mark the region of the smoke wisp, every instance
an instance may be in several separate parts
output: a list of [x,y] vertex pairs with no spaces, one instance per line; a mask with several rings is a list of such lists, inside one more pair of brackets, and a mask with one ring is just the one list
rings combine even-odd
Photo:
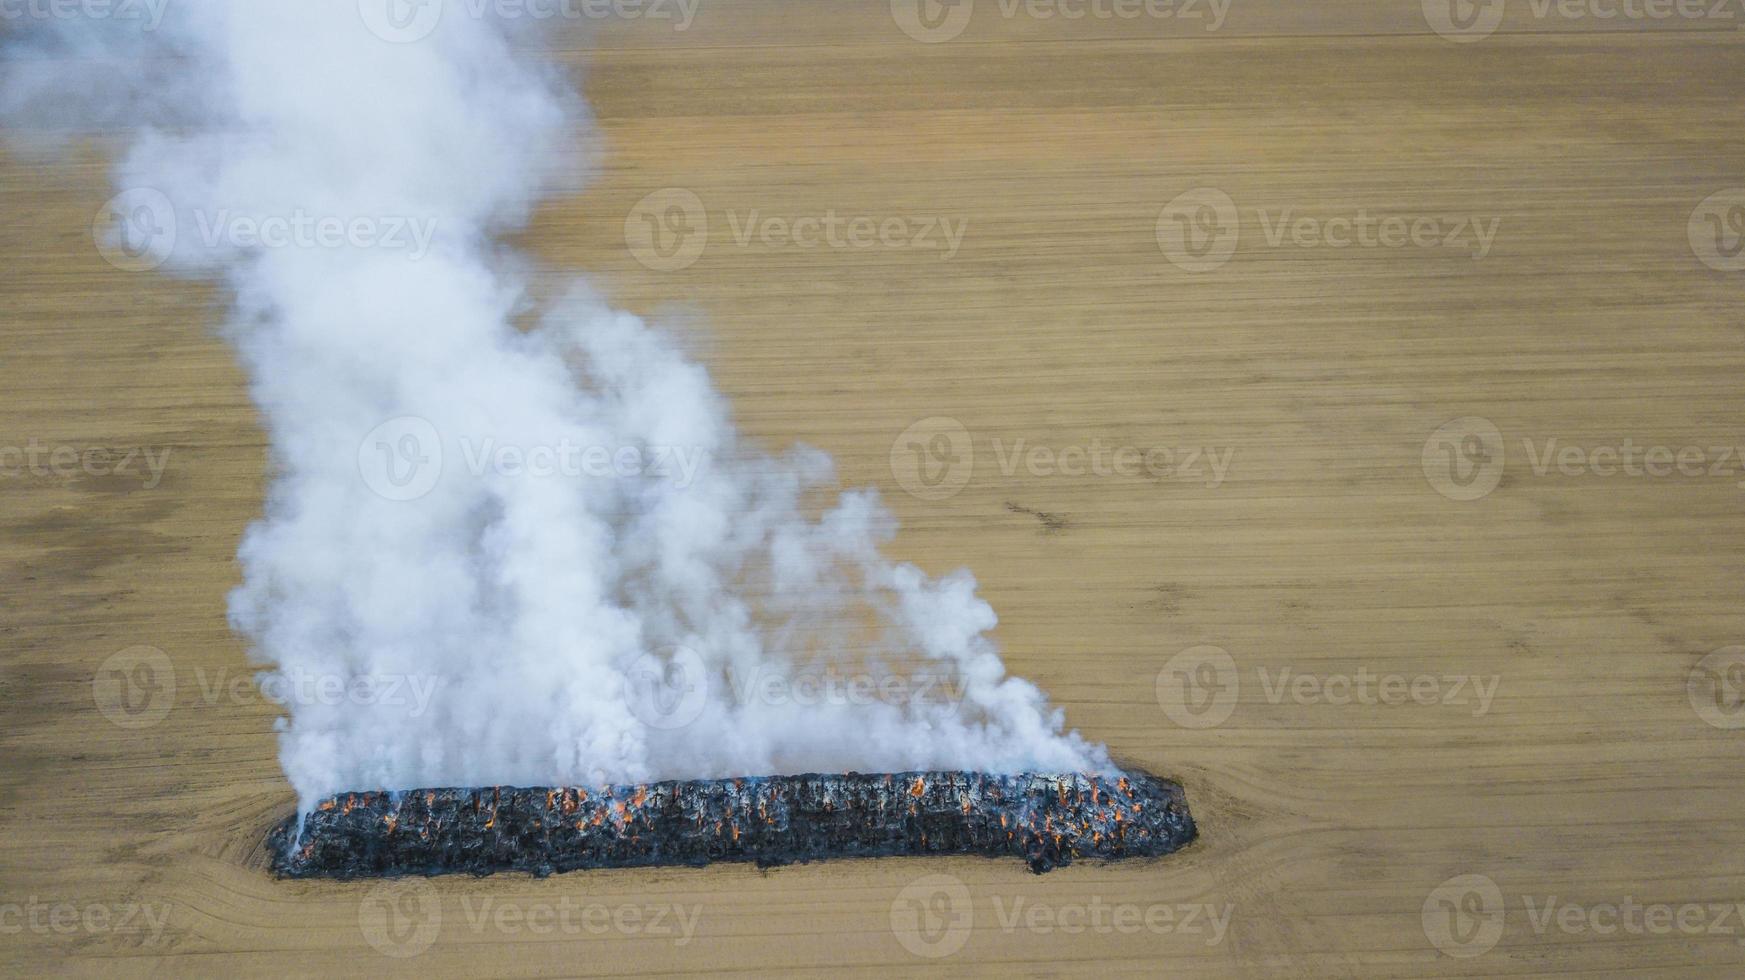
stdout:
[[1007,673],[989,634],[997,619],[966,571],[936,579],[880,555],[893,523],[870,490],[835,493],[829,457],[804,447],[772,455],[741,439],[707,373],[669,336],[576,283],[520,329],[530,304],[526,263],[499,244],[544,197],[579,187],[587,162],[588,109],[568,83],[501,24],[452,9],[425,35],[403,44],[379,37],[356,0],[175,0],[149,32],[125,23],[52,22],[15,39],[6,55],[0,110],[18,133],[57,119],[126,133],[104,246],[113,261],[223,281],[235,299],[223,331],[246,367],[272,450],[269,499],[238,549],[243,581],[230,598],[231,623],[288,695],[280,736],[282,765],[304,805],[338,791],[443,786],[588,784],[774,773],[972,769],[995,772],[1108,770],[1107,753],[1069,730],[1035,685]]

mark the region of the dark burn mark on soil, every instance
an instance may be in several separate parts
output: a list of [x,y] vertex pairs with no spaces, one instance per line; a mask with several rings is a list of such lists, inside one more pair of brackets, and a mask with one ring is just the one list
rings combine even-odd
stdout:
[[1070,527],[1070,522],[1065,516],[1025,507],[1013,502],[1006,502],[1005,507],[1008,511],[1017,514],[1032,516],[1040,522],[1044,533],[1049,534],[1058,533]]

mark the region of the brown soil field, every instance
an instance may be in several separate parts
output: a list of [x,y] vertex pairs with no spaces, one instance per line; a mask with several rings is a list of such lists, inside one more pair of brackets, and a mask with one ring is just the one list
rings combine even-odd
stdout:
[[[92,222],[110,195],[107,139],[58,161],[0,155],[0,633],[0,973],[110,976],[773,974],[1297,976],[1722,976],[1745,970],[1745,514],[1744,337],[1745,9],[1599,18],[1593,5],[1517,1],[1437,24],[1438,0],[977,3],[914,12],[903,0],[702,0],[686,23],[676,2],[553,30],[598,115],[600,175],[583,193],[547,203],[517,239],[555,282],[585,272],[620,306],[686,323],[744,430],[773,447],[803,441],[834,454],[845,486],[876,486],[904,524],[889,552],[937,573],[968,566],[997,612],[1007,661],[1120,758],[1183,782],[1202,837],[1155,864],[1078,865],[1034,877],[1018,862],[919,859],[365,883],[275,880],[265,869],[264,836],[294,805],[244,649],[224,620],[239,535],[261,511],[266,445],[240,369],[217,334],[225,302],[215,287],[113,268],[93,243]],[[159,650],[173,667],[141,693],[113,665]],[[796,238],[796,220],[840,218],[839,243]],[[944,436],[953,454],[912,453],[914,434]]]

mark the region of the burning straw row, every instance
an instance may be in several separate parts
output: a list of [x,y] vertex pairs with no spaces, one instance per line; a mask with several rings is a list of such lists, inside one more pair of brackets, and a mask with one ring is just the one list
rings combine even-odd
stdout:
[[534,788],[439,789],[345,794],[324,801],[311,813],[286,820],[270,836],[275,871],[291,877],[352,877],[516,870],[542,875],[577,869],[747,861],[766,866],[843,857],[966,854],[1022,857],[1037,874],[1078,859],[1116,859],[1170,854],[1195,838],[1195,828],[1179,785],[1147,775],[993,775],[961,771],[893,774],[808,775],[665,782],[598,789]]

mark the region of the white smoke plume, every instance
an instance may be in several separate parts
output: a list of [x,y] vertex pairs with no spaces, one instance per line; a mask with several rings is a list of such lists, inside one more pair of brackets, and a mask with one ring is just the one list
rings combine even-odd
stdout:
[[825,771],[951,768],[997,771],[1110,769],[1105,750],[1078,737],[1034,685],[1007,674],[988,633],[997,619],[965,571],[936,580],[879,554],[893,524],[870,490],[831,495],[831,461],[816,450],[766,456],[740,439],[706,371],[638,317],[610,309],[580,281],[520,330],[531,306],[524,264],[498,243],[543,197],[579,186],[590,122],[580,98],[538,58],[536,39],[511,37],[493,20],[450,9],[427,35],[401,44],[382,39],[357,0],[172,0],[157,24],[55,22],[12,40],[0,93],[16,133],[52,119],[123,128],[130,143],[117,165],[119,254],[186,275],[222,278],[236,299],[224,331],[246,366],[272,447],[271,494],[238,551],[245,581],[231,596],[231,620],[288,704],[280,735],[282,764],[304,807],[335,791],[436,786],[575,784]]

